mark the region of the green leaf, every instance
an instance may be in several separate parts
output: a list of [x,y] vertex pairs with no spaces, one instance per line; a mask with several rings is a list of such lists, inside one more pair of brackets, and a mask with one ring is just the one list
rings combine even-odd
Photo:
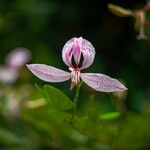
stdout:
[[105,113],[100,115],[99,118],[103,120],[113,120],[119,118],[121,116],[121,112],[111,112],[109,113]]
[[88,136],[85,135],[80,133],[81,132],[77,132],[76,130],[73,130],[71,136],[71,138],[75,141],[79,143],[84,143],[88,141]]
[[133,11],[129,10],[130,9],[125,9],[117,5],[112,4],[108,4],[108,9],[114,14],[120,17],[124,17],[133,16]]
[[52,108],[50,109],[63,110],[69,110],[73,108],[74,107],[74,103],[61,91],[54,87],[47,85],[45,85],[42,90],[41,88],[37,86],[37,87],[44,97],[48,103],[48,105]]
[[21,143],[21,139],[14,133],[6,129],[2,128],[0,128],[0,142],[2,143],[9,144],[7,143],[12,144],[20,144]]

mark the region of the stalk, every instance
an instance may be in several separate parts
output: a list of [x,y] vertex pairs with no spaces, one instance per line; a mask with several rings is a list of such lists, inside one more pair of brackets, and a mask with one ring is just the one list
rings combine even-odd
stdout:
[[76,87],[75,93],[73,101],[74,103],[74,107],[72,113],[71,122],[70,120],[71,124],[72,124],[76,116],[77,112],[77,106],[79,98],[80,89],[82,84],[82,82],[80,82]]

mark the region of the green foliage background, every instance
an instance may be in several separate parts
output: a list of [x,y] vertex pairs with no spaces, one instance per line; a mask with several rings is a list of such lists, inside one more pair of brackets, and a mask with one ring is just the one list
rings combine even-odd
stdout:
[[[0,99],[0,149],[42,149],[40,150],[49,149],[98,149],[107,150],[112,149],[117,150],[130,150],[150,149],[150,96],[150,73],[149,69],[150,61],[150,12],[147,13],[147,20],[146,33],[149,38],[148,40],[137,40],[136,37],[138,33],[134,28],[134,20],[131,18],[120,18],[114,15],[107,9],[107,4],[112,3],[130,9],[141,9],[147,2],[143,0],[128,1],[103,0],[99,1],[95,0],[83,0],[79,1],[71,0],[60,1],[52,0],[0,0],[0,63],[3,64],[6,54],[16,47],[26,47],[32,51],[32,58],[31,63],[42,63],[51,65],[68,71],[68,69],[63,62],[61,56],[61,50],[66,41],[75,36],[80,36],[92,42],[96,50],[96,57],[92,66],[85,71],[90,72],[103,73],[121,80],[125,83],[128,89],[127,93],[119,95],[115,94],[100,93],[95,91],[83,84],[81,89],[78,107],[78,114],[73,125],[70,124],[71,112],[73,105],[72,100],[75,92],[69,90],[70,82],[54,84],[48,84],[53,86],[42,86],[46,83],[34,77],[24,66],[21,72],[19,79],[14,85],[1,85],[0,90],[2,93]],[[38,89],[34,83],[39,85]]]

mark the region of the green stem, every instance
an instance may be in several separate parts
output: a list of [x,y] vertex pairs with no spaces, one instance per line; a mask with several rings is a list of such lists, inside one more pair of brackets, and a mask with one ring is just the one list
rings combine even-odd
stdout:
[[76,88],[75,95],[73,101],[74,103],[74,107],[72,112],[71,123],[72,124],[75,118],[77,111],[76,111],[79,97],[79,94],[82,82],[80,83],[76,86]]
[[86,116],[89,116],[90,115],[93,108],[94,102],[94,94],[91,94],[89,97],[89,101],[87,109]]

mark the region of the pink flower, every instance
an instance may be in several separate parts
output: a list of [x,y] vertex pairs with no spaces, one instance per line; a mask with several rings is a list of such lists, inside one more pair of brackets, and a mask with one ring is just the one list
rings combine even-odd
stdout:
[[103,74],[87,73],[81,73],[82,69],[84,69],[88,67],[93,63],[95,55],[95,50],[93,46],[90,42],[85,39],[81,37],[77,38],[75,37],[67,41],[67,42],[64,46],[62,52],[62,56],[64,63],[70,68],[68,69],[72,72],[67,72],[56,68],[51,66],[49,66],[42,64],[28,64],[27,66],[33,74],[42,80],[49,82],[60,82],[65,81],[71,79],[71,89],[76,85],[82,80],[88,85],[94,89],[98,91],[106,92],[123,91],[128,89],[121,83],[117,80],[108,76]]
[[5,64],[2,66],[0,66],[0,82],[7,84],[11,84],[15,82],[18,78],[19,77],[20,69],[31,59],[31,55],[30,51],[26,48],[20,47],[13,49],[6,57],[5,60]]
[[31,58],[31,54],[30,50],[29,50],[26,48],[22,47],[18,47],[18,48],[13,49],[6,57],[5,61],[6,65],[12,68],[18,68],[18,69],[25,65]]

